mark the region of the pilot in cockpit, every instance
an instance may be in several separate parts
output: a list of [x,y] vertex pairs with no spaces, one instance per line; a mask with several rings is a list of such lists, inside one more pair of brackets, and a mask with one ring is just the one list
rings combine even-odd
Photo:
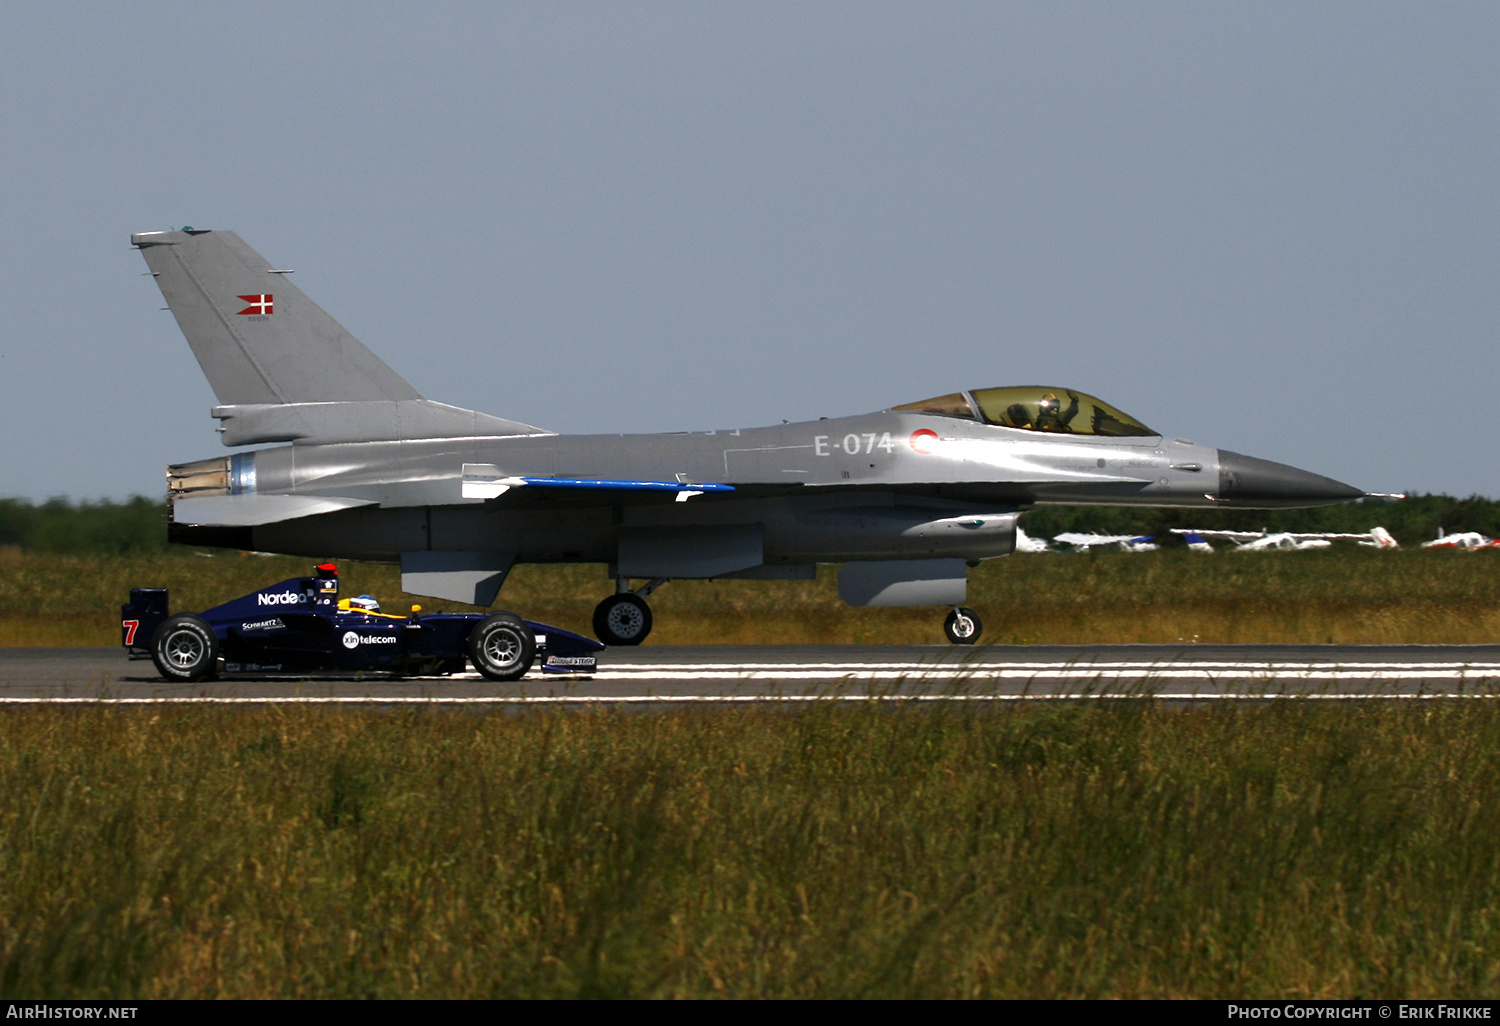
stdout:
[[1038,414],[1033,425],[1034,430],[1058,432],[1072,432],[1071,422],[1078,414],[1080,407],[1079,395],[1070,390],[1065,390],[1071,401],[1066,410],[1062,410],[1059,398],[1052,392],[1044,392],[1038,405]]

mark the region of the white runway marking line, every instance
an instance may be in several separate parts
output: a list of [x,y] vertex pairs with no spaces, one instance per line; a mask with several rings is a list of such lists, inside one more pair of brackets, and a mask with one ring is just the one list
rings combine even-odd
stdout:
[[1377,663],[1337,663],[1331,660],[1278,661],[1274,660],[1240,661],[1208,660],[1136,661],[1111,661],[1055,660],[1044,663],[1025,663],[1015,660],[993,663],[954,661],[950,663],[921,663],[914,661],[899,663],[631,663],[599,667],[610,672],[653,672],[688,667],[705,670],[749,669],[753,670],[800,669],[1023,669],[1058,669],[1096,667],[1107,669],[1171,669],[1183,666],[1195,666],[1207,669],[1248,669],[1284,666],[1297,667],[1327,666],[1354,669],[1372,669],[1384,666],[1407,666],[1435,669],[1467,666],[1476,669],[1500,670],[1500,663],[1424,663],[1388,660]]
[[[1256,682],[1334,683],[1352,681],[1458,681],[1477,684],[1493,681],[1500,684],[1500,663],[1376,662],[1336,663],[1200,662],[1171,663],[1136,662],[960,663],[780,663],[636,664],[602,668],[589,675],[549,675],[530,678],[529,682],[585,680],[606,683],[623,683],[644,678],[664,682],[715,681],[763,682],[828,681],[832,683],[982,683],[987,681],[1132,682],[1160,683],[1201,682],[1214,684],[1246,679]],[[482,676],[472,671],[448,676],[403,678],[406,683],[484,683]],[[311,678],[293,675],[270,675],[254,678],[268,683],[342,683],[327,677]]]
[[[621,683],[646,678],[655,681],[827,681],[839,683],[972,683],[999,680],[1120,681],[1203,681],[1211,683],[1248,678],[1260,683],[1275,681],[1310,682],[1451,680],[1477,682],[1500,679],[1500,664],[1406,663],[1269,663],[1229,662],[1153,663],[1145,662],[1082,664],[1070,662],[983,664],[885,663],[636,664],[605,668],[577,677],[558,675],[530,678],[533,683],[548,680],[563,682],[578,679],[607,683]],[[459,683],[484,683],[481,674],[468,672],[444,677],[408,677],[407,682]],[[268,682],[305,682],[307,677],[274,675],[258,678]],[[334,683],[328,678],[313,678],[317,683]]]
[[1317,669],[1321,668],[1358,671],[1387,668],[1432,669],[1466,669],[1488,672],[1500,672],[1500,663],[1408,662],[1338,662],[1324,661],[1272,662],[1183,661],[1177,662],[1066,662],[941,663],[926,662],[848,663],[688,663],[632,664],[602,667],[595,673],[641,674],[689,670],[719,672],[851,671],[868,670],[895,671],[986,671],[1027,670],[1037,672],[1048,670],[1163,670],[1196,669],[1229,671],[1240,670]]
[[1250,677],[1257,680],[1323,681],[1374,680],[1473,680],[1500,679],[1500,664],[1404,663],[1196,663],[1162,663],[898,664],[761,664],[643,665],[603,668],[593,675],[599,681],[622,681],[647,677],[657,680],[742,680],[747,681],[836,679],[887,682],[945,680],[973,681],[1046,679],[1074,681],[1117,680],[1216,680]]

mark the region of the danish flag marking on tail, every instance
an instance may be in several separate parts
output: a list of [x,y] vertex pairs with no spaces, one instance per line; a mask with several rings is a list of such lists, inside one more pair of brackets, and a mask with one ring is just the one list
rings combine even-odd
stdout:
[[251,305],[238,312],[239,315],[269,315],[273,313],[273,294],[253,294],[251,295],[240,295],[236,297]]

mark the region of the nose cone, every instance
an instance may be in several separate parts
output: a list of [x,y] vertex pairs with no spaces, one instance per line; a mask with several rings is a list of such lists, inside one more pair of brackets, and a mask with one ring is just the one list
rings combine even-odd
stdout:
[[1362,497],[1365,492],[1341,482],[1282,464],[1220,449],[1218,453],[1220,470],[1218,500],[1226,505],[1255,508],[1301,507],[1336,503]]

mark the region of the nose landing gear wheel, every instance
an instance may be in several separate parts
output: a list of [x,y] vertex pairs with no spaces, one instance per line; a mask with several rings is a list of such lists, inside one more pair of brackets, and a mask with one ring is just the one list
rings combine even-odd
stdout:
[[652,615],[648,605],[640,596],[628,592],[611,596],[600,602],[594,611],[593,626],[596,636],[607,645],[620,646],[638,646],[650,633],[652,626]]
[[957,607],[949,613],[944,622],[944,630],[951,643],[973,645],[982,633],[983,626],[979,617],[973,610],[966,607]]

